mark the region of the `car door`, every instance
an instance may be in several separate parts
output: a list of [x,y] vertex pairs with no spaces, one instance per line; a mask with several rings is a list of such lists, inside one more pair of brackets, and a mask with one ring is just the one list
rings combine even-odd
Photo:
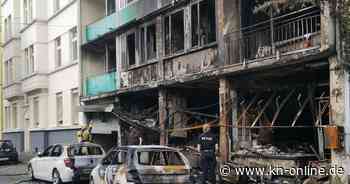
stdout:
[[[61,156],[63,152],[63,146],[61,145],[55,145],[52,150],[49,157],[47,159],[47,165],[45,165],[45,171],[46,169],[45,177],[46,179],[51,181],[52,177],[52,173],[54,168],[58,168],[58,162],[62,160]],[[63,159],[62,162],[63,164]]]
[[124,177],[120,174],[122,173],[118,173],[119,169],[121,169],[123,166],[125,169],[126,165],[125,165],[127,158],[127,151],[125,150],[118,150],[113,152],[112,152],[110,156],[111,161],[110,164],[105,166],[106,170],[105,173],[105,180],[107,184],[114,184],[115,182],[116,177],[117,173],[119,174],[118,177]]
[[54,147],[55,146],[49,146],[48,148],[44,150],[45,151],[37,156],[39,157],[36,157],[32,164],[34,165],[32,165],[34,173],[34,174],[38,179],[42,179],[46,180],[47,178],[46,179],[45,175],[47,171],[45,171],[45,167],[47,164],[46,162],[51,153],[51,152]]

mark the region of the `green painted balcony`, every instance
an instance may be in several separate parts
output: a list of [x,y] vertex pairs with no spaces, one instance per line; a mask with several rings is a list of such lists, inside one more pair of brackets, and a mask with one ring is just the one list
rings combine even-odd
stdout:
[[94,96],[101,95],[101,94],[115,91],[118,89],[117,82],[118,82],[116,72],[110,72],[108,73],[107,73],[91,77],[88,77],[85,83],[85,92],[86,96]]
[[85,31],[85,38],[84,43],[92,42],[108,33],[112,32],[121,27],[131,22],[139,19],[157,10],[162,7],[166,6],[170,4],[170,0],[166,0],[162,1],[162,4],[158,8],[158,0],[139,0],[141,1],[136,1],[119,10],[114,13],[86,26]]
[[99,20],[87,26],[86,27],[86,41],[89,42],[94,40],[110,32],[111,32],[117,28],[116,13],[113,13],[112,15],[106,16]]

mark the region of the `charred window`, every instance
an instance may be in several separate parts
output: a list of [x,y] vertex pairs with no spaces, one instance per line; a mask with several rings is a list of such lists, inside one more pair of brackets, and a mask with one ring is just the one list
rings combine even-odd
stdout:
[[127,43],[127,51],[128,65],[131,66],[136,64],[136,38],[135,33],[132,33],[128,35],[126,39]]
[[147,26],[146,37],[146,41],[147,55],[147,59],[152,59],[156,57],[157,50],[156,43],[156,25],[154,24]]
[[184,11],[182,10],[165,17],[164,22],[164,26],[165,26],[164,30],[165,34],[165,53],[166,55],[174,53],[183,51],[185,46],[184,45],[184,32],[185,34],[184,27]]
[[216,33],[215,12],[215,1],[213,0],[203,0],[191,6],[191,15],[192,37],[192,47],[205,45],[213,42],[216,41]]
[[144,63],[149,60],[151,60],[157,57],[156,35],[156,24],[153,24],[140,28],[140,56],[141,58],[140,63]]
[[111,72],[116,70],[116,50],[115,43],[113,42],[111,43],[106,45],[106,68],[107,72]]
[[143,26],[140,30],[140,62],[141,64],[146,62],[146,55],[144,47],[145,47],[145,29]]

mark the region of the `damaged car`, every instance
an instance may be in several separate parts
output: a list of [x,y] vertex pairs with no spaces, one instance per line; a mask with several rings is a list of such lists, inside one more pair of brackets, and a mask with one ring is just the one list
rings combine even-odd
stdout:
[[160,183],[165,184],[184,184],[191,183],[191,168],[189,162],[185,156],[180,152],[177,149],[164,146],[123,146],[125,147],[112,148],[108,153],[91,173],[90,184],[98,184],[102,183],[107,184],[152,184]]

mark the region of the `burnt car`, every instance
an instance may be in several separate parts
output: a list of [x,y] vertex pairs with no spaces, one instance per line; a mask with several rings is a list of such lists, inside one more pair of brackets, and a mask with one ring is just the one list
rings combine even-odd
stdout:
[[14,163],[18,162],[18,153],[16,149],[11,140],[0,140],[0,163],[3,162],[14,162]]
[[98,183],[113,184],[117,183],[120,184],[124,183],[133,184],[176,184],[184,184],[191,183],[191,168],[187,159],[183,154],[176,149],[164,146],[126,146],[124,147],[119,147],[111,149],[108,153],[91,173],[90,184],[100,184]]

